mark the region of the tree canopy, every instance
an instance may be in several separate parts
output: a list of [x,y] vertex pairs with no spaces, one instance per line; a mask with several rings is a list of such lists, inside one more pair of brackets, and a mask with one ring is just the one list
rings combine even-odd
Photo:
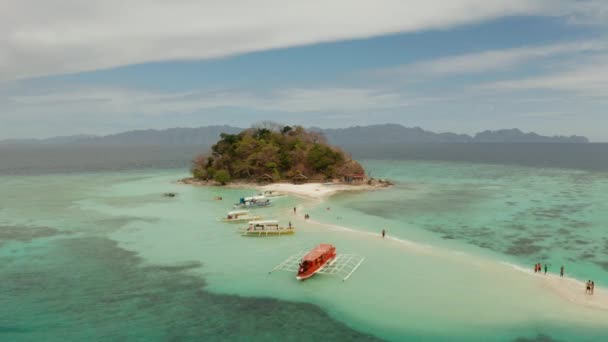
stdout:
[[194,177],[203,180],[215,180],[223,184],[232,179],[256,180],[265,175],[271,175],[274,180],[289,179],[295,175],[302,174],[311,179],[327,179],[342,178],[350,174],[364,174],[363,168],[347,154],[338,148],[329,146],[321,133],[306,131],[302,126],[283,126],[273,123],[263,123],[238,134],[221,133],[219,142],[212,146],[211,151],[208,155],[199,155],[193,161],[191,171]]

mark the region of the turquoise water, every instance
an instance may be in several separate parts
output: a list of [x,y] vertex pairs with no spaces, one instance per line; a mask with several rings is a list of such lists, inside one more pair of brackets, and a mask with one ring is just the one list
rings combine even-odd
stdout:
[[339,219],[322,209],[317,214],[325,220],[352,226],[358,226],[358,212],[383,220],[380,226],[371,219],[360,228],[373,227],[388,229],[391,234],[405,238],[418,238],[436,244],[477,253],[495,252],[495,257],[522,265],[533,265],[538,262],[549,265],[549,271],[558,272],[561,265],[565,266],[566,272],[581,279],[591,277],[597,282],[608,284],[608,173],[557,169],[543,169],[511,166],[451,163],[444,162],[370,161],[365,165],[370,171],[399,182],[392,190],[380,192],[337,196],[333,202],[335,207],[350,212]]
[[[375,176],[396,180],[396,187],[376,192],[341,194],[325,202],[288,197],[276,201],[272,208],[258,210],[263,215],[293,222],[299,231],[293,236],[263,239],[243,238],[236,233],[236,226],[217,221],[239,197],[252,193],[247,190],[191,187],[174,182],[185,175],[184,170],[134,170],[118,172],[29,175],[3,175],[0,179],[0,276],[0,339],[5,340],[271,340],[389,340],[532,341],[536,340],[597,341],[608,339],[608,310],[565,299],[543,279],[511,266],[529,267],[537,261],[550,264],[550,272],[565,264],[567,274],[578,279],[593,279],[600,285],[608,283],[608,240],[606,208],[608,174],[597,172],[459,163],[401,161],[365,161],[365,166]],[[293,253],[323,242],[335,243],[339,253],[357,253],[367,259],[348,281],[321,276],[299,283],[290,272],[267,272]],[[386,228],[393,239],[382,239],[377,235],[382,228]],[[314,221],[305,223],[300,216],[306,211]],[[162,192],[178,192],[176,198],[164,198]],[[299,216],[290,212],[297,205]]]

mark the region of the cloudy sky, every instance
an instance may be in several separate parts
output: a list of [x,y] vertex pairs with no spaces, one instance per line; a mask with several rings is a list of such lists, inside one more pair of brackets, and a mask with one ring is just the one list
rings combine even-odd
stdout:
[[433,130],[472,133],[482,130],[515,127],[544,134],[586,135],[595,141],[608,141],[608,0],[421,0],[318,0],[296,1],[274,0],[87,0],[4,0],[0,2],[0,139],[80,134],[108,134],[132,129],[182,127],[221,124],[244,126],[262,120],[326,127],[342,127],[391,122]]

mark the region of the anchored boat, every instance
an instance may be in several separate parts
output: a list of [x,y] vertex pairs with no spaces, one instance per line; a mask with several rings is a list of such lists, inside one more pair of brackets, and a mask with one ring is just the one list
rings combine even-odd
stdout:
[[303,256],[301,261],[299,267],[296,279],[300,280],[304,280],[312,276],[320,270],[329,262],[336,257],[336,249],[334,245],[328,244],[321,244],[316,247]]
[[295,232],[295,228],[291,226],[290,222],[288,227],[283,227],[279,225],[278,221],[274,220],[265,220],[263,221],[250,221],[248,227],[248,228],[241,230],[243,236],[251,236],[258,237],[275,236],[292,234]]
[[247,210],[234,210],[236,211],[232,211],[228,212],[226,217],[222,219],[222,221],[230,223],[239,223],[262,219],[262,216],[258,215],[251,215],[249,211]]
[[240,199],[239,203],[235,204],[233,208],[247,208],[266,207],[271,205],[271,203],[269,199],[264,196],[251,196],[253,197],[248,197],[240,198]]
[[275,267],[269,273],[279,270],[291,272],[297,272],[296,279],[303,280],[311,277],[316,274],[322,274],[340,276],[344,282],[352,275],[363,262],[365,258],[355,254],[336,254],[336,248],[330,244],[321,244],[309,251],[303,251],[297,254],[291,256]]

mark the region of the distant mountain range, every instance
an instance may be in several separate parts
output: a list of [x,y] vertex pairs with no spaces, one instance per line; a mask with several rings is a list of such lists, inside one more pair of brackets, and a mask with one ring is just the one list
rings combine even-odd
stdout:
[[[315,127],[310,129],[323,133],[331,144],[338,145],[381,144],[408,143],[589,143],[588,138],[581,136],[543,136],[532,132],[525,133],[518,129],[489,130],[478,133],[473,136],[464,134],[446,133],[435,133],[418,127],[410,128],[395,124],[381,124],[383,125],[359,126],[335,129],[323,129]],[[224,125],[225,126],[208,126],[196,128],[173,128],[161,130],[138,130],[103,136],[78,135],[43,139],[16,139],[0,141],[1,145],[33,145],[89,145],[104,146],[115,145],[119,146],[130,145],[196,145],[209,146],[215,143],[223,132],[233,134],[240,132],[242,128]]]
[[328,140],[335,144],[346,144],[351,145],[365,143],[589,143],[588,138],[581,136],[542,136],[532,132],[525,133],[518,129],[505,129],[493,131],[488,130],[478,133],[473,136],[464,134],[448,133],[436,133],[425,130],[419,127],[410,128],[395,124],[382,124],[384,125],[358,126],[348,128],[332,129],[315,129],[324,133]]

